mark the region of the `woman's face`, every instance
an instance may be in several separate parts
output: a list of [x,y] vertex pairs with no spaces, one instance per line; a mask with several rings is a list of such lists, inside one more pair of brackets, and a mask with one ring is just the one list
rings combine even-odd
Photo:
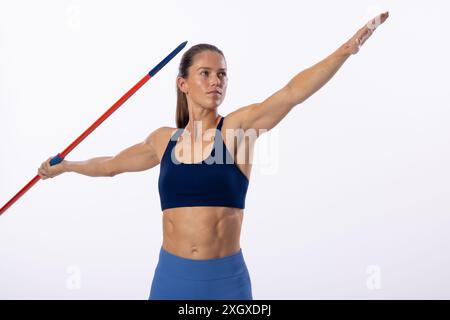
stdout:
[[[180,90],[187,94],[186,96],[189,104],[190,105],[198,106],[209,109],[217,108],[223,101],[225,96],[228,82],[226,62],[222,55],[214,51],[206,50],[196,55],[192,66],[188,70],[188,78],[177,77],[177,82]],[[210,93],[213,91],[217,91],[220,93]]]

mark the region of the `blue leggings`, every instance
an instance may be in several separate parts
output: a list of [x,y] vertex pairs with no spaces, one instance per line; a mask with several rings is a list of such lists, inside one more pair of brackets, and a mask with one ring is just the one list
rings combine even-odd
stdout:
[[165,250],[161,247],[158,263],[156,267],[150,293],[149,300],[253,300],[250,276],[243,256],[242,249],[237,252],[230,255],[218,258],[208,259],[189,259],[175,255]]

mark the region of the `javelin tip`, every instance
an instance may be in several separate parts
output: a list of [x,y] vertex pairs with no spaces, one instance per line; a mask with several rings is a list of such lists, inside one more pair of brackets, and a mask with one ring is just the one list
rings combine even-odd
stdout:
[[175,49],[165,58],[155,67],[149,72],[149,75],[152,77],[163,67],[176,55],[185,47],[188,41],[186,41],[182,43]]
[[185,41],[181,43],[174,51],[178,52],[177,53],[183,49],[184,49],[184,48],[186,45],[188,41]]

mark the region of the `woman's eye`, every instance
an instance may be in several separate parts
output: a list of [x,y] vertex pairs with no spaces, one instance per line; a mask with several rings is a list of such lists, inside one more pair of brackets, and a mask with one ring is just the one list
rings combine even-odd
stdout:
[[[222,73],[218,73],[223,77],[228,75],[224,72],[220,72]],[[208,74],[208,71],[201,71],[201,75],[206,74]]]

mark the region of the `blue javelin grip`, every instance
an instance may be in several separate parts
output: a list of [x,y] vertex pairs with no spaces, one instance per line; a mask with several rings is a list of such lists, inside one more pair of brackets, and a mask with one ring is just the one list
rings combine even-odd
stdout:
[[53,157],[50,161],[50,165],[52,166],[61,163],[64,158],[61,157],[59,153],[57,155]]

